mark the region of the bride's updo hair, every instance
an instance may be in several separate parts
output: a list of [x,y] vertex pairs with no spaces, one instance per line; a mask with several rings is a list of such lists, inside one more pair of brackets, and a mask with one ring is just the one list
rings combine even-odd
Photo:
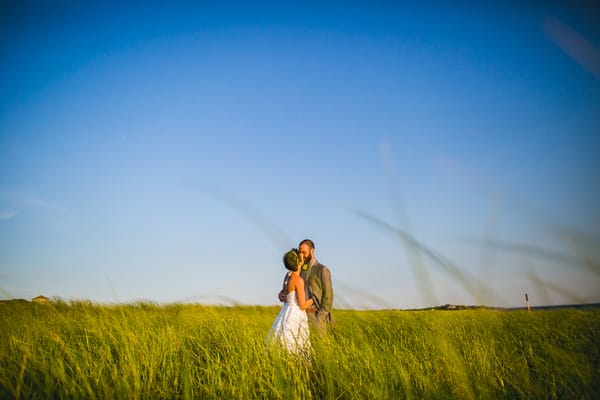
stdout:
[[294,248],[289,251],[283,256],[283,261],[284,265],[288,270],[292,271],[296,271],[298,267],[299,260],[300,260],[299,256],[299,252],[298,249]]

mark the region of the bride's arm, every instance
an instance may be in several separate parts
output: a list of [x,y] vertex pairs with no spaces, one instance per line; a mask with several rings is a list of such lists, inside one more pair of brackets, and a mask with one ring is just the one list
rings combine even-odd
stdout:
[[295,285],[296,294],[298,301],[299,307],[303,310],[305,310],[312,306],[313,302],[313,299],[306,299],[304,285],[304,281],[302,278],[298,277],[295,281],[294,285]]

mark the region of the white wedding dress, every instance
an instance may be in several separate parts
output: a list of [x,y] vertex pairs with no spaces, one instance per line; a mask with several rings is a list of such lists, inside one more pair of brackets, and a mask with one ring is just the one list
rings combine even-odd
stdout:
[[306,353],[310,348],[309,328],[307,314],[299,307],[295,290],[287,294],[287,299],[272,325],[268,338],[270,342],[278,342],[288,351],[294,353]]

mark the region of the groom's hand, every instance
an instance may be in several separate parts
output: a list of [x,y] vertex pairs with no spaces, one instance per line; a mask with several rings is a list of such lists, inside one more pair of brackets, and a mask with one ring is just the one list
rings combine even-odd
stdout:
[[282,289],[279,293],[278,297],[281,302],[286,302],[287,298],[287,295]]

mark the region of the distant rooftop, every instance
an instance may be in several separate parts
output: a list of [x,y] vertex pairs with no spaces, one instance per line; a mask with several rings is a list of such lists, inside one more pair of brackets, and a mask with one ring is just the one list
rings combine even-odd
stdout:
[[42,295],[35,296],[37,297],[32,298],[32,301],[38,303],[45,303],[50,302],[50,300],[49,298]]

